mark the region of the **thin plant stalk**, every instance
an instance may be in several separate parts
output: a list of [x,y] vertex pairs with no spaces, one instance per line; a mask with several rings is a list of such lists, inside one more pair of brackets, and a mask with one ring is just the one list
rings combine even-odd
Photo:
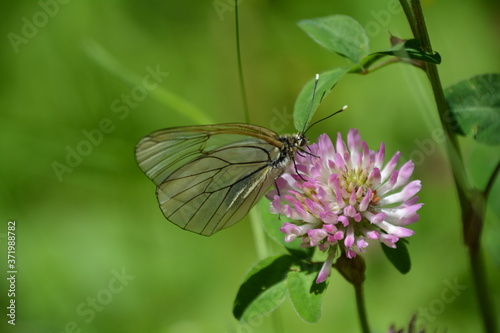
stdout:
[[245,119],[245,121],[249,122],[249,112],[246,92],[241,57],[240,43],[239,32],[239,23],[238,4],[238,0],[234,0],[235,16],[235,28],[236,46],[238,66],[238,71],[240,84],[240,88]]
[[363,333],[370,333],[367,317],[364,299],[363,292],[363,285],[364,284],[360,283],[358,284],[354,284],[358,314],[359,319],[362,330]]
[[[266,258],[269,254],[269,250],[267,244],[267,239],[264,231],[262,227],[262,220],[254,207],[249,214],[251,222],[254,239],[254,242],[259,259]],[[235,28],[236,48],[237,54],[238,70],[244,115],[246,122],[249,122],[249,111],[242,65],[239,32],[238,0],[234,0],[235,16]],[[276,310],[272,317],[272,321],[275,332],[279,333],[283,332],[283,323],[282,318]]]
[[[489,194],[489,188],[482,192],[475,189],[469,184],[458,144],[450,120],[450,111],[445,98],[441,83],[437,66],[431,63],[426,63],[426,72],[431,84],[441,124],[448,137],[447,144],[447,150],[462,211],[462,221],[464,241],[468,249],[470,263],[481,315],[485,332],[497,332],[496,319],[486,278],[485,269],[480,250],[480,239],[484,222],[487,194]],[[400,0],[415,37],[419,39],[425,51],[432,53],[432,47],[419,0],[411,0],[411,9],[406,0]],[[497,171],[495,170],[488,184],[492,183],[496,177]]]

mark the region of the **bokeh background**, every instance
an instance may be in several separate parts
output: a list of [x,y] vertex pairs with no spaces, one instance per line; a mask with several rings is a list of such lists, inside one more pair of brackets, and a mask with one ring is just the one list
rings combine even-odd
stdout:
[[[196,124],[244,121],[236,60],[234,13],[232,0],[196,1],[124,1],[45,0],[37,1],[1,1],[0,104],[0,332],[147,332],[172,333],[221,332],[275,332],[280,325],[284,332],[355,332],[359,331],[353,289],[337,272],[332,272],[320,322],[314,326],[300,321],[288,299],[275,314],[244,328],[232,317],[232,302],[245,275],[258,258],[248,220],[209,238],[185,232],[165,220],[157,206],[153,185],[136,166],[133,153],[136,142],[147,133],[165,127]],[[432,136],[439,131],[432,95],[422,71],[398,63],[367,76],[346,76],[324,102],[315,117],[325,116],[347,104],[348,111],[316,126],[308,135],[314,140],[322,132],[334,135],[355,126],[373,149],[384,140],[389,155],[401,150],[404,161],[412,157],[417,165],[414,177],[422,180],[421,201],[425,203],[409,246],[413,267],[408,275],[400,275],[385,258],[379,246],[373,246],[365,256],[367,262],[366,299],[369,320],[374,332],[386,332],[391,323],[403,327],[412,313],[420,310],[428,328],[452,332],[474,332],[481,328],[460,226],[456,194],[440,141]],[[352,15],[369,31],[372,51],[387,49],[389,32],[403,38],[411,35],[397,1],[285,1],[241,0],[239,9],[242,56],[251,122],[285,133],[294,131],[291,115],[295,98],[303,85],[316,73],[347,64],[346,60],[319,47],[296,26],[298,20],[336,14]],[[500,7],[497,1],[467,1],[437,0],[423,2],[433,46],[444,59],[439,67],[444,86],[483,72],[500,72]],[[483,241],[488,276],[496,303],[500,306],[498,281],[500,274],[498,199],[490,203]],[[460,139],[471,178],[481,189],[500,155],[498,150]],[[8,220],[16,220],[17,247],[16,326],[7,325],[6,238]],[[142,81],[151,71],[161,72],[155,81]],[[500,186],[497,181],[491,197],[500,196]],[[69,156],[73,150],[84,152],[77,157]]]

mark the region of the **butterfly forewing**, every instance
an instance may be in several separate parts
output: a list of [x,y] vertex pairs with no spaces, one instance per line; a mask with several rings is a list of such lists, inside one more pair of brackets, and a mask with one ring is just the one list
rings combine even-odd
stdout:
[[184,229],[208,236],[237,222],[243,218],[289,163],[291,159],[290,153],[283,154],[283,143],[275,132],[259,126],[243,124],[224,124],[220,125],[183,127],[157,131],[142,139],[138,144],[136,150],[136,159],[143,172],[157,184],[157,197],[162,211],[167,219]]
[[241,140],[243,135],[258,136],[272,141],[274,145],[280,144],[277,140],[278,136],[276,133],[265,128],[253,125],[241,124],[222,124],[218,125],[179,127],[161,130],[152,133],[142,139],[136,146],[136,159],[140,167],[146,174],[151,179],[158,185],[172,172],[178,167],[186,163],[205,152],[209,151],[230,142]]

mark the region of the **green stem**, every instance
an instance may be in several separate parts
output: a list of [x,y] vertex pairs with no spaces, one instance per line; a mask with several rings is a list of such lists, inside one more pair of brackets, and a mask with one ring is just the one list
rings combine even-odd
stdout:
[[374,72],[377,70],[382,69],[382,68],[395,63],[400,62],[400,58],[399,60],[397,57],[393,57],[381,62],[379,62],[368,68],[364,74],[369,74]]
[[[464,241],[469,250],[469,256],[473,278],[476,288],[476,292],[483,323],[486,332],[497,332],[495,315],[486,278],[484,265],[480,253],[480,240],[485,212],[485,198],[484,194],[476,190],[469,184],[458,144],[450,120],[450,112],[444,94],[436,64],[426,63],[426,71],[431,84],[442,126],[447,135],[447,150],[462,211],[462,221]],[[425,51],[432,53],[432,47],[419,0],[411,0],[411,12],[405,9],[410,24],[416,24],[412,28],[416,38],[420,40]]]
[[[256,206],[250,212],[249,216],[250,218],[257,255],[259,259],[263,259],[269,255],[269,251],[265,232],[261,225],[263,225],[261,216],[258,214]],[[234,0],[235,16],[236,44],[237,53],[237,57],[239,76],[240,85],[245,119],[246,122],[249,122],[249,117],[248,106],[244,81],[242,63],[241,58],[239,34],[239,23],[238,4],[238,0]]]
[[475,283],[475,288],[481,312],[483,316],[483,324],[485,332],[489,332],[493,333],[498,331],[496,325],[497,319],[494,313],[493,306],[490,296],[490,292],[486,283],[486,279],[485,275],[484,264],[482,258],[481,251],[475,251],[470,253],[470,262]]
[[357,284],[353,284],[355,289],[356,299],[358,314],[362,330],[363,333],[368,333],[370,332],[367,318],[366,311],[363,294],[363,287],[362,283],[355,283]]
[[[250,217],[254,240],[258,258],[262,259],[268,256],[269,252],[266,235],[264,230],[262,227],[263,223],[261,218],[257,211],[257,207],[254,207],[250,212],[249,217]],[[249,111],[242,65],[241,56],[239,32],[238,0],[234,0],[235,16],[235,23],[236,45],[238,68],[241,95],[242,97],[243,109],[246,122],[249,122]],[[272,320],[275,332],[279,333],[284,332],[283,327],[283,321],[278,310],[275,309]]]
[[240,86],[242,99],[245,118],[245,122],[249,122],[249,116],[248,105],[245,86],[241,58],[240,44],[239,33],[239,25],[238,4],[238,0],[234,0],[235,16],[235,23],[236,43],[237,55],[238,67]]
[[407,0],[401,0],[399,1],[403,9],[409,23],[411,29],[414,36],[417,36],[417,32],[415,18],[413,15],[413,14]]
[[269,254],[269,250],[267,244],[267,237],[264,230],[263,226],[263,222],[261,217],[258,211],[258,207],[255,207],[249,211],[249,216],[251,223],[252,231],[258,259],[260,260],[266,258]]
[[500,163],[498,163],[489,180],[487,184],[483,193],[486,199],[488,199],[489,195],[497,177],[500,172]]
[[377,70],[394,63],[400,61],[397,57],[392,57],[387,60],[383,61],[378,61],[384,56],[377,55],[373,55],[365,58],[363,63],[359,65],[357,64],[351,67],[347,72],[351,74],[359,74],[366,75],[372,73]]

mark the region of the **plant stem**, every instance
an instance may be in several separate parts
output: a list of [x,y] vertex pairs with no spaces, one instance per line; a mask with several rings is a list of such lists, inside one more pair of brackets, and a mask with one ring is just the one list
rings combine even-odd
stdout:
[[356,301],[359,318],[362,330],[363,333],[368,333],[370,332],[367,318],[364,300],[363,293],[363,287],[362,283],[356,283],[352,285],[354,285],[356,297]]
[[417,36],[416,25],[415,18],[412,12],[407,0],[401,0],[399,1],[403,9],[409,23],[411,29],[414,36]]
[[235,23],[236,45],[238,68],[240,85],[242,100],[244,113],[246,122],[249,122],[249,114],[248,105],[244,80],[242,64],[241,59],[240,42],[239,33],[239,23],[238,4],[238,0],[234,0],[235,16]]
[[250,218],[253,237],[258,259],[260,260],[266,258],[270,253],[269,249],[267,245],[267,237],[264,230],[263,226],[263,222],[261,216],[258,211],[258,207],[254,207],[254,208],[250,210],[249,215]]
[[473,276],[475,283],[475,288],[478,300],[479,305],[483,316],[483,324],[485,332],[489,332],[493,333],[497,331],[496,323],[497,319],[494,313],[493,305],[489,296],[490,292],[486,283],[481,283],[486,281],[485,275],[484,264],[482,258],[481,251],[470,252],[470,262],[472,269]]
[[500,163],[498,163],[491,176],[485,188],[483,193],[486,199],[488,199],[490,193],[495,181],[497,177],[500,172]]
[[[263,259],[269,255],[269,250],[267,244],[267,238],[264,230],[262,227],[262,220],[257,211],[257,207],[254,207],[250,212],[249,216],[250,216],[251,223],[257,255],[259,259]],[[239,30],[238,0],[234,0],[235,16],[235,25],[236,45],[238,68],[239,77],[243,108],[246,123],[249,122],[249,111],[244,78],[241,57]],[[273,314],[273,318],[272,320],[275,332],[279,333],[284,332],[283,327],[283,321],[277,309]]]
[[[447,135],[447,150],[462,210],[462,221],[464,241],[469,250],[469,257],[471,264],[472,274],[476,289],[476,292],[484,327],[486,332],[497,332],[495,315],[485,275],[485,270],[480,251],[480,240],[485,212],[485,203],[486,199],[484,194],[474,189],[468,182],[460,151],[450,120],[450,111],[446,101],[436,65],[431,63],[426,63],[426,71],[431,84],[442,126]],[[431,53],[433,52],[419,0],[411,0],[411,12],[406,7],[405,12],[411,25],[416,38],[420,40],[424,50]]]

